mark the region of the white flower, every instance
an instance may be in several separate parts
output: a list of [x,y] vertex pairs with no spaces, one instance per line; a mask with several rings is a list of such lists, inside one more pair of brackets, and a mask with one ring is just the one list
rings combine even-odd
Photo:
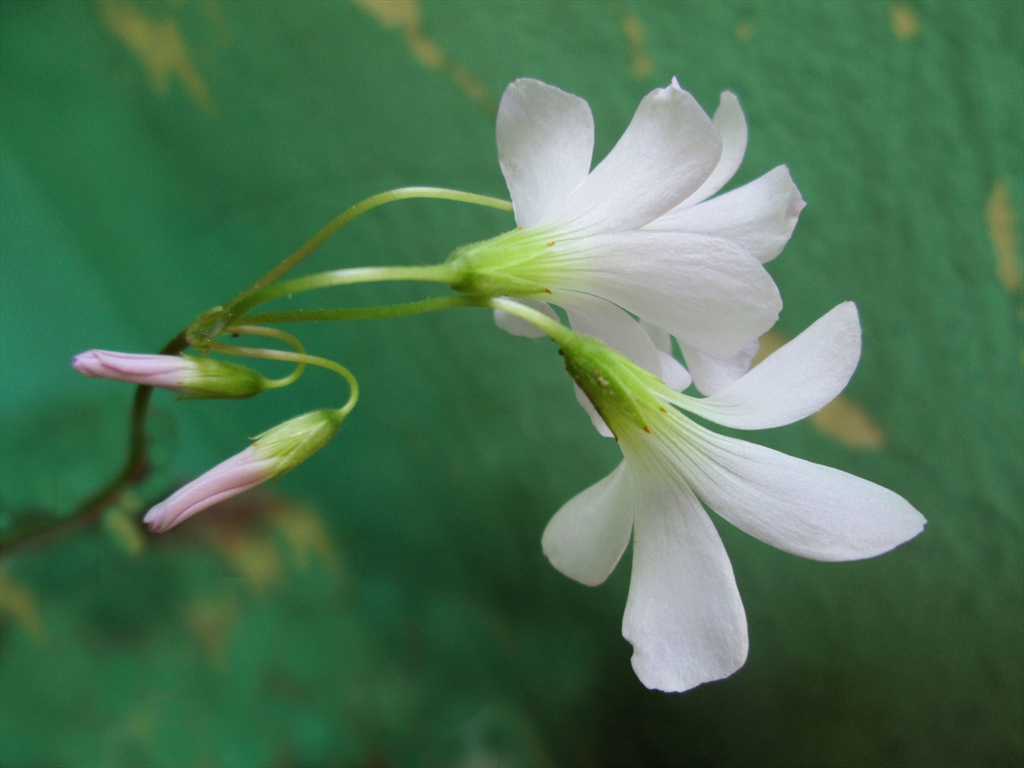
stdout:
[[674,405],[722,425],[740,429],[761,429],[789,424],[819,410],[845,387],[860,356],[860,325],[854,304],[841,304],[741,378],[708,398],[698,399],[679,394],[595,340],[583,338],[563,346],[567,367],[616,435],[625,458],[613,473],[566,503],[548,524],[541,543],[553,566],[587,586],[603,583],[621,557],[633,532],[634,545],[631,583],[623,623],[623,636],[634,646],[633,667],[644,686],[679,692],[730,675],[745,662],[748,644],[745,615],[726,550],[699,500],[740,529],[775,547],[805,557],[832,562],[878,556],[921,532],[926,521],[903,497],[866,480],[733,438],[718,435],[685,417]]
[[149,510],[143,519],[153,533],[162,533],[212,505],[250,489],[266,481],[289,472],[327,444],[337,432],[344,417],[340,410],[322,409],[304,414],[277,425],[256,438],[251,446],[214,467]]
[[[546,302],[564,307],[573,329],[597,337],[678,389],[688,385],[691,377],[672,357],[668,333],[676,337],[698,368],[746,355],[752,341],[774,324],[782,304],[777,290],[761,263],[777,255],[790,236],[803,201],[784,166],[718,199],[703,203],[732,177],[746,149],[746,125],[736,97],[726,92],[713,121],[675,79],[667,88],[654,90],[643,99],[625,133],[605,159],[592,172],[593,118],[585,100],[535,80],[519,79],[506,88],[497,116],[498,157],[513,200],[518,230],[457,250],[448,263],[464,276],[459,289],[494,296],[514,296],[554,317]],[[499,310],[496,322],[510,332],[536,337],[536,328]],[[659,329],[660,350],[623,308]]]

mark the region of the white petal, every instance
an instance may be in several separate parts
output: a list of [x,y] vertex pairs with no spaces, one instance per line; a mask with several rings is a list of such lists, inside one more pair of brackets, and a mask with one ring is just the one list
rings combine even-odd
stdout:
[[654,90],[643,99],[626,131],[609,154],[572,193],[564,205],[552,207],[539,223],[555,225],[567,234],[587,234],[635,229],[646,224],[672,208],[698,188],[714,169],[721,154],[721,140],[715,127],[698,103],[674,81],[668,88]]
[[661,380],[670,388],[680,392],[689,387],[693,380],[688,370],[677,360],[672,356],[659,350],[658,353],[661,359]]
[[701,202],[717,192],[731,179],[741,164],[744,156],[748,138],[748,130],[744,114],[737,98],[733,93],[726,91],[721,94],[719,106],[713,118],[713,123],[718,130],[722,140],[722,155],[710,177],[703,183],[699,189],[682,202],[679,206],[691,206]]
[[687,420],[684,439],[676,443],[675,458],[688,483],[711,509],[739,528],[766,543],[799,556],[826,561],[844,561],[872,557],[888,551],[919,534],[927,521],[903,498],[888,489],[842,471],[795,458],[761,446],[716,434]]
[[638,322],[651,339],[657,349],[661,352],[672,355],[672,344],[671,337],[668,332],[642,319]]
[[589,173],[594,139],[593,117],[585,100],[539,81],[523,78],[509,84],[502,98],[497,115],[497,138],[499,161],[513,201],[517,224],[524,227],[533,226],[551,205],[563,202]]
[[583,408],[590,418],[595,428],[601,436],[609,438],[614,438],[615,436],[596,409],[583,390],[574,382],[574,393],[578,402]]
[[683,408],[722,425],[742,429],[765,429],[789,424],[815,413],[837,396],[845,387],[857,366],[861,350],[861,330],[856,305],[852,302],[846,302],[834,308],[794,339],[783,346],[737,381],[707,398],[699,399],[680,396],[676,402]]
[[[510,334],[530,338],[539,338],[546,335],[544,331],[531,323],[517,316],[508,313],[497,308],[494,312],[494,320],[497,326]],[[561,322],[560,318],[549,305],[541,301],[526,299],[511,299],[539,311],[557,322]]]
[[740,247],[726,240],[689,234],[643,231],[600,235],[558,243],[559,272],[551,282],[570,289],[583,290],[606,299],[677,337],[683,343],[720,358],[735,356],[750,339],[758,337],[774,325],[782,304],[776,285],[760,263]]
[[567,576],[589,586],[601,584],[613,570],[628,544],[633,521],[633,490],[626,463],[623,461],[610,475],[582,492],[566,503],[549,522],[542,536],[542,549],[554,567]]
[[637,364],[656,375],[661,376],[661,360],[651,338],[634,318],[617,306],[601,298],[574,291],[553,291],[548,300],[565,310],[573,330],[581,334],[596,337]]
[[670,335],[664,330],[641,319],[640,324],[650,337],[658,351],[661,362],[661,379],[671,388],[677,391],[685,390],[693,382],[689,372],[672,354],[672,343]]
[[748,372],[751,363],[759,348],[759,343],[756,339],[747,343],[736,356],[724,359],[714,358],[688,346],[680,344],[681,351],[698,390],[705,395],[710,395],[731,384]]
[[671,692],[688,690],[700,684],[729,676],[745,663],[748,646],[746,618],[728,556],[712,522],[690,489],[669,468],[649,469],[651,476],[642,478],[629,457],[639,495],[636,503],[632,576],[623,622],[623,636],[634,646],[632,665],[639,679],[646,687]]
[[648,225],[645,229],[661,231],[691,232],[724,238],[740,244],[763,263],[773,260],[782,251],[792,234],[805,203],[785,166],[779,166],[758,179],[723,195],[693,206],[677,208]]

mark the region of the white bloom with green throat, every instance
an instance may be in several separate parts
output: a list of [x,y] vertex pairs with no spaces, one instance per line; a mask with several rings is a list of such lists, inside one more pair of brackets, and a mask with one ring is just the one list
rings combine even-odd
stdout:
[[[593,117],[585,100],[535,80],[519,79],[506,88],[497,116],[498,157],[511,195],[518,229],[456,250],[446,264],[456,273],[455,288],[480,295],[514,297],[554,318],[548,303],[563,307],[574,330],[601,339],[678,390],[690,385],[690,375],[672,356],[670,335],[677,338],[702,392],[708,393],[739,376],[748,368],[758,337],[774,324],[782,304],[776,286],[761,264],[778,255],[791,235],[803,202],[784,165],[749,184],[708,201],[736,172],[746,148],[747,126],[736,96],[725,91],[713,120],[675,80],[666,88],[656,89],[643,99],[623,136],[605,159],[591,171],[594,136]],[[540,332],[511,313],[498,310],[495,319],[506,331],[534,337]],[[653,340],[628,312],[649,324]]]
[[865,479],[711,431],[686,417],[679,408],[732,429],[762,429],[790,424],[817,411],[842,391],[857,365],[861,346],[859,318],[854,303],[841,304],[731,385],[706,398],[683,396],[597,339],[578,335],[519,309],[507,299],[495,303],[544,328],[562,347],[567,369],[615,435],[625,458],[609,476],[568,501],[548,524],[542,539],[544,552],[557,569],[583,584],[598,585],[610,575],[632,537],[634,542],[631,583],[623,623],[623,636],[634,646],[633,667],[648,688],[679,692],[732,674],[745,662],[748,646],[746,618],[727,553],[701,502],[738,528],[775,547],[800,556],[825,561],[853,560],[877,556],[919,534],[926,521],[903,497]]

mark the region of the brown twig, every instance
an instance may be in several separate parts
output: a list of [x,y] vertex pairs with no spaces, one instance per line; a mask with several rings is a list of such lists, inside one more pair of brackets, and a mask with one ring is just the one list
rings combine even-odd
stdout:
[[[153,387],[147,386],[138,386],[133,400],[129,432],[129,450],[126,462],[118,476],[92,496],[84,501],[70,517],[30,523],[14,531],[0,542],[0,558],[16,548],[43,541],[91,524],[110,506],[118,501],[125,490],[145,477],[150,470],[146,422]],[[189,347],[185,332],[181,332],[163,347],[160,354],[173,355],[182,352]]]

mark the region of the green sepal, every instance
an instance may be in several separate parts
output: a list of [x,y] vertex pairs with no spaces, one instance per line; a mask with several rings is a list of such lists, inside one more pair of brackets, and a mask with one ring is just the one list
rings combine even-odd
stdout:
[[455,290],[471,295],[487,297],[509,296],[522,297],[535,296],[550,292],[547,286],[553,272],[549,250],[555,244],[548,232],[517,229],[487,240],[469,244],[456,249],[444,263],[457,275],[451,285]]
[[258,372],[245,366],[226,361],[185,355],[180,355],[190,363],[191,375],[174,389],[181,394],[181,399],[243,399],[253,397],[266,389],[268,380]]
[[617,436],[624,419],[649,432],[649,415],[665,409],[654,394],[655,387],[662,384],[656,377],[595,338],[573,333],[560,342],[567,370],[586,395],[613,433]]
[[278,477],[292,470],[326,445],[337,433],[345,417],[339,409],[320,409],[293,418],[266,431],[254,439],[253,447],[263,458],[275,462],[274,475]]

